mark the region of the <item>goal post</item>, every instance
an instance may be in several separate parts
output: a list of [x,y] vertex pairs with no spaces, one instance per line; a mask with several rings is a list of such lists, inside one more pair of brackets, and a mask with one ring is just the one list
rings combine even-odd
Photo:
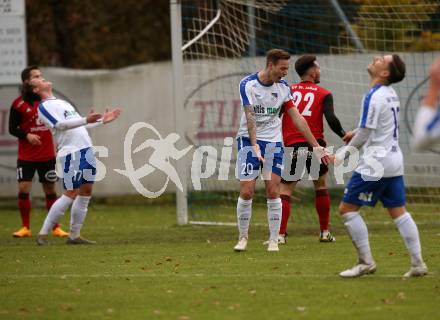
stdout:
[[[183,67],[182,44],[182,32],[181,1],[177,0],[170,0],[171,33],[172,35],[172,70],[173,85],[174,125],[175,131],[181,138],[185,136],[184,126],[180,120],[182,119],[184,95],[183,94]],[[183,161],[176,161],[176,168],[182,183],[182,190],[176,189],[176,207],[177,225],[183,225],[188,223],[188,201],[187,197],[188,191],[187,170]]]

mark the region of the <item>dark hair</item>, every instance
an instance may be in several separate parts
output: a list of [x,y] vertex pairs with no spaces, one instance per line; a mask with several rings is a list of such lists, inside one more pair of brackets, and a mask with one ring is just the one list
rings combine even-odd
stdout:
[[275,65],[280,60],[286,60],[290,59],[290,54],[287,52],[281,49],[272,49],[268,51],[266,55],[266,66],[271,62]]
[[27,103],[32,105],[33,103],[37,101],[41,101],[41,99],[39,95],[34,92],[33,93],[34,86],[28,81],[24,81],[20,89],[22,99]]
[[315,66],[316,56],[314,55],[302,55],[295,63],[295,69],[298,75],[301,77],[311,68]]
[[388,83],[390,84],[397,83],[404,79],[406,70],[406,68],[405,64],[398,54],[393,54],[392,56],[392,60],[389,64],[389,70],[390,74],[388,77]]
[[39,70],[39,67],[36,65],[32,65],[27,67],[21,72],[21,78],[22,82],[29,81],[30,79],[30,75],[32,70]]

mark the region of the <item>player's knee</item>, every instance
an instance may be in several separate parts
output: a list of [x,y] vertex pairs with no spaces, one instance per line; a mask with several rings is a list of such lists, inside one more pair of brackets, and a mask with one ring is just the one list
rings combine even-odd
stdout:
[[347,212],[345,204],[341,202],[338,208],[340,214],[342,215],[346,213]]
[[32,184],[32,182],[30,181],[21,181],[23,182],[19,182],[18,187],[18,192],[21,193],[30,193],[31,188]]
[[43,190],[45,194],[55,194],[56,192],[55,187],[55,183],[43,183]]
[[79,190],[78,189],[74,189],[72,190],[65,190],[63,194],[68,197],[72,199],[75,199],[78,194]]
[[252,199],[254,191],[253,187],[245,185],[242,185],[240,189],[240,197],[244,200],[248,200]]
[[341,202],[339,206],[339,213],[342,215],[346,214],[346,213],[359,211],[360,207],[360,206],[353,204],[342,202]]
[[314,184],[315,190],[318,190],[327,189],[326,184],[326,183],[325,179],[319,179],[315,181],[314,180]]
[[283,187],[284,184],[282,184],[282,187],[280,189],[280,195],[288,196],[289,197],[291,196],[293,192],[292,191],[289,187],[290,186],[285,186]]
[[240,193],[240,198],[244,200],[251,200],[253,196],[253,192],[250,190],[241,190]]
[[270,199],[274,199],[278,198],[280,193],[279,194],[279,189],[274,187],[272,188],[268,188],[266,194],[267,198]]
[[91,196],[92,194],[92,187],[90,186],[82,187],[86,185],[82,185],[80,189],[79,190],[79,195],[84,196]]

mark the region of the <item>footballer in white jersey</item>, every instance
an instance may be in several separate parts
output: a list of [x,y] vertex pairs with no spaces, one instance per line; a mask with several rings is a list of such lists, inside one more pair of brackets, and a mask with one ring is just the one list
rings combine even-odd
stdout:
[[402,176],[404,172],[403,156],[399,146],[399,120],[400,104],[399,99],[393,87],[384,85],[378,84],[373,87],[363,99],[359,124],[359,128],[367,128],[371,130],[368,140],[362,146],[360,159],[357,167],[355,171],[363,176],[364,180],[377,180],[383,177],[389,177]]
[[[256,139],[263,157],[266,158],[266,163],[270,161],[271,163],[272,172],[280,176],[282,172],[283,151],[280,114],[284,105],[294,107],[288,84],[283,80],[267,85],[263,84],[259,79],[257,73],[241,79],[239,87],[240,93],[240,98],[243,106],[250,106],[247,108],[252,108],[255,116]],[[237,135],[237,140],[239,153],[236,171],[238,179],[248,179],[257,177],[259,175],[260,163],[256,157],[252,158],[248,156],[247,149],[251,150],[252,145],[250,141],[245,111],[243,108],[240,124]]]
[[437,58],[432,64],[430,70],[430,76],[429,85],[421,106],[418,112],[413,130],[413,147],[417,150],[425,150],[439,143],[440,143],[440,111],[439,106],[440,84],[440,58]]
[[[369,64],[368,69],[370,76],[370,90],[363,99],[359,126],[355,133],[351,132],[346,134],[343,141],[349,141],[349,145],[358,148],[362,147],[362,154],[358,165],[345,189],[343,199],[339,207],[339,211],[349,234],[358,254],[358,261],[355,266],[341,272],[340,276],[346,278],[358,277],[367,274],[376,272],[376,265],[371,252],[367,227],[359,211],[363,205],[373,206],[380,200],[394,222],[402,237],[411,258],[411,269],[403,275],[407,277],[420,276],[427,274],[427,267],[422,258],[420,241],[417,227],[411,215],[406,209],[405,188],[403,178],[403,157],[398,143],[399,133],[399,99],[391,84],[399,82],[405,77],[405,64],[397,54],[374,57],[373,62]],[[342,155],[337,152],[336,160]]]
[[[292,99],[289,86],[286,81],[275,82],[270,85],[263,84],[258,78],[257,72],[244,78],[240,81],[240,98],[243,106],[253,106],[255,116],[256,128],[256,139],[269,142],[282,142],[280,114],[282,108],[285,103],[289,103]],[[238,130],[237,137],[245,137],[249,138],[246,116],[243,109],[241,117],[240,125]]]
[[[92,147],[91,139],[87,131],[86,127],[93,124],[87,124],[87,119],[79,115],[79,114],[71,104],[63,100],[51,97],[41,101],[38,110],[40,120],[49,128],[51,129],[55,137],[57,144],[57,159],[63,170],[63,185],[66,190],[71,190],[78,189],[82,184],[94,182],[96,173],[96,161]],[[92,125],[97,125],[102,123],[101,118]]]
[[96,242],[81,238],[80,232],[88,210],[88,205],[91,198],[96,169],[95,157],[93,153],[91,140],[85,127],[110,122],[119,117],[121,110],[117,109],[100,114],[91,112],[85,117],[80,116],[70,103],[57,99],[53,96],[52,83],[40,77],[23,83],[22,96],[37,96],[41,102],[38,110],[40,119],[45,125],[54,131],[58,149],[58,160],[61,160],[64,190],[63,194],[51,207],[37,238],[37,245],[48,245],[48,233],[61,218],[66,210],[71,206],[71,220],[69,237],[66,244],[75,245],[93,244]]
[[[268,244],[268,251],[278,251],[278,235],[281,219],[281,200],[279,196],[279,185],[281,181],[283,154],[280,112],[284,106],[285,116],[290,116],[298,129],[305,137],[312,146],[322,149],[312,134],[306,122],[293,103],[287,83],[282,80],[288,73],[290,54],[280,49],[273,49],[267,52],[266,61],[266,67],[262,70],[241,80],[239,90],[243,111],[237,137],[238,152],[236,170],[236,175],[240,182],[240,195],[237,202],[237,218],[239,233],[239,241],[234,248],[235,251],[245,251],[247,246],[248,232],[252,208],[252,198],[255,188],[256,179],[259,175],[260,168],[263,167],[263,177],[265,182],[268,212],[268,220],[270,237]],[[324,157],[323,162],[329,161],[328,157]]]
[[[71,104],[63,100],[52,97],[41,101],[38,110],[39,118],[46,126],[52,130],[56,141],[58,153],[66,154],[92,146],[92,141],[87,131],[85,118],[82,117]],[[57,125],[60,121],[64,121],[66,120],[77,120],[83,125],[66,130],[66,129]],[[102,124],[102,121],[97,122]]]

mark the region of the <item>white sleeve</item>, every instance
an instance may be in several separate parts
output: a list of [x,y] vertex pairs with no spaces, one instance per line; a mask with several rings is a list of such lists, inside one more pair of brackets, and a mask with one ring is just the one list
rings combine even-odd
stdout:
[[[46,106],[42,103],[41,103],[38,108],[38,115],[40,120],[49,128],[55,128],[56,124],[60,121],[62,121],[62,119],[55,110],[56,109],[50,108],[46,108]],[[51,112],[47,111],[51,109]]]
[[80,117],[72,119],[67,120],[62,116],[65,111],[60,105],[57,99],[52,101],[41,103],[38,109],[39,118],[46,126],[50,128],[54,128],[60,130],[67,130],[86,125],[88,120],[84,117]]
[[440,111],[430,107],[425,106],[421,106],[417,114],[415,124],[413,130],[413,141],[412,145],[414,149],[420,151],[426,149],[439,142],[440,142]]
[[359,128],[365,128],[376,129],[380,112],[381,101],[371,94],[368,94],[363,101],[363,106],[361,111],[361,115],[360,119]]
[[289,101],[293,101],[293,98],[290,87],[287,82],[286,83],[283,79],[282,82],[284,84],[285,84],[287,92],[287,94],[283,102],[283,103],[287,103]]
[[85,128],[88,129],[94,128],[96,127],[104,124],[102,119],[98,120],[97,122],[93,123],[89,123],[85,125]]
[[289,92],[285,99],[283,103],[286,103],[290,101],[293,101],[293,99],[292,95],[290,91],[290,90],[289,88]]
[[335,155],[338,160],[344,160],[345,155],[350,148],[350,147],[354,147],[358,149],[368,140],[371,134],[372,130],[373,129],[365,128],[358,128],[356,131],[355,135],[353,137],[347,145],[339,149]]
[[54,127],[59,130],[67,130],[75,128],[82,126],[84,126],[87,124],[87,120],[86,117],[81,117],[83,118],[78,118],[66,120],[62,120],[57,122]]
[[240,97],[242,105],[243,106],[248,106],[253,105],[253,101],[251,92],[250,87],[248,84],[248,80],[247,79],[240,81]]
[[369,138],[372,130],[368,128],[358,128],[355,134],[348,144],[348,146],[356,147],[357,148],[361,147]]

